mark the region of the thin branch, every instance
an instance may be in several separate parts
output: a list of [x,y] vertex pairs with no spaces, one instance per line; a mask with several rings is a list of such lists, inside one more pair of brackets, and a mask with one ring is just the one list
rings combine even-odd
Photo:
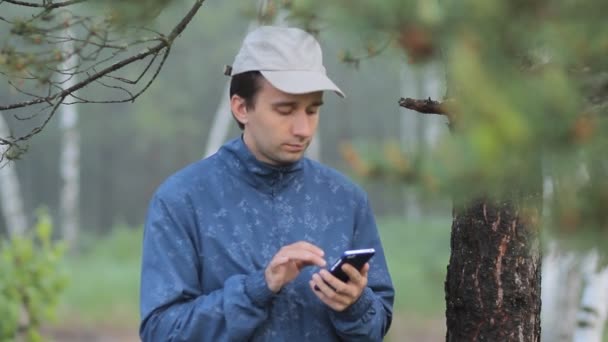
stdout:
[[[115,103],[119,103],[134,102],[139,96],[145,92],[157,77],[165,62],[170,52],[170,48],[168,47],[163,56],[163,58],[151,78],[143,88],[138,92],[132,96],[128,98],[117,100],[89,100],[78,97],[74,95],[70,95],[73,96],[81,101],[75,101],[68,104],[83,103],[93,103],[100,104]],[[146,73],[144,72],[138,79]],[[112,86],[107,86],[110,88],[115,88]],[[107,75],[104,77],[112,77]],[[122,88],[121,86],[117,88]]]
[[204,2],[206,0],[197,0],[193,6],[183,19],[178,24],[172,31],[168,38],[171,43],[181,34],[196,14]]
[[[87,78],[89,75],[88,71],[92,70],[96,73],[98,72],[94,69],[99,65],[103,64],[106,62],[111,60],[124,51],[114,51],[111,55],[87,67],[88,68],[72,73],[75,75],[83,74],[87,74]],[[48,68],[50,70],[61,73],[56,69]]]
[[11,79],[26,80],[33,80],[33,78],[29,77],[22,76],[10,75],[5,72],[1,71],[0,70],[0,75],[1,75],[7,78],[7,79]]
[[69,6],[79,3],[89,1],[87,0],[68,0],[63,2],[55,3],[41,4],[22,1],[16,0],[4,0],[4,2],[20,6],[39,8],[43,8],[48,10],[53,9]]
[[45,97],[30,93],[20,88],[12,82],[9,80],[7,83],[18,92],[27,96],[28,96],[39,99],[43,99]]
[[120,44],[122,45],[109,44],[107,40],[100,39],[104,43],[93,42],[95,41],[76,38],[68,37],[47,35],[46,37],[56,39],[48,42],[57,44],[64,43],[71,41],[76,42],[83,43],[83,45],[92,45],[97,47],[104,48],[120,50],[125,50],[135,45],[145,43],[163,40],[159,37],[147,38],[135,40],[128,43]]
[[65,98],[65,95],[57,100],[48,116],[45,120],[40,126],[36,127],[33,129],[27,134],[18,138],[14,139],[14,143],[27,140],[36,134],[40,133],[46,126],[50,120],[54,115],[59,107],[62,103]]
[[107,75],[107,77],[129,84],[137,84],[141,79],[147,72],[154,62],[158,56],[159,55],[154,55],[153,57],[139,76],[133,81],[126,78],[109,75]]
[[401,98],[399,101],[399,105],[402,107],[419,112],[419,113],[444,115],[449,116],[445,103],[441,103],[437,101],[433,101],[430,97],[428,99],[420,100],[422,99]]
[[[82,25],[89,33],[80,46],[72,51],[71,55],[78,55],[81,61],[86,60],[93,61],[93,66],[88,68],[84,71],[88,77],[68,88],[63,89],[54,82],[49,83],[49,96],[35,98],[27,101],[0,106],[0,110],[10,110],[47,103],[45,107],[34,115],[38,115],[43,111],[51,108],[43,123],[26,134],[16,138],[12,136],[1,138],[0,145],[7,145],[20,149],[20,143],[29,139],[43,130],[54,115],[61,104],[72,104],[65,101],[67,97],[72,97],[88,103],[109,103],[132,102],[150,87],[159,74],[167,59],[173,43],[191,21],[206,0],[196,0],[188,12],[171,31],[168,37],[157,33],[160,37],[149,38],[142,40],[135,40],[131,45],[153,41],[157,43],[136,54],[132,55],[104,68],[98,72],[94,68],[100,64],[95,62],[104,48],[113,49],[112,57],[122,54],[129,48],[129,43],[124,46],[107,46],[114,41],[108,39],[107,31],[103,31],[102,36],[96,34],[87,26],[88,18],[72,21],[68,26]],[[122,90],[129,94],[128,98],[114,101],[90,101],[77,97],[74,93],[94,82],[108,87]],[[140,91],[134,94],[124,88],[105,84],[100,80],[106,77],[129,84],[136,84],[147,74],[156,58],[163,52],[163,56],[150,79]],[[134,82],[126,78],[110,75],[135,62],[143,60],[152,55],[152,61],[146,65],[144,70]],[[43,8],[47,13],[52,9],[71,5],[87,1],[88,0],[67,0],[60,3],[45,2],[39,4],[17,0],[0,0],[0,3],[4,1],[12,4],[31,7]],[[83,73],[79,66],[66,70],[61,70],[47,66],[48,70],[61,74],[72,74]],[[99,47],[85,57],[83,49],[89,45]],[[48,36],[56,29],[41,29],[41,32]],[[95,43],[91,40],[93,36],[99,38],[102,43]],[[53,93],[52,87],[60,88],[57,92]],[[94,75],[87,72],[91,69],[95,71]],[[73,39],[66,37],[68,41]]]
[[443,115],[448,118],[448,126],[450,130],[454,130],[457,124],[457,120],[456,111],[454,107],[454,100],[450,99],[446,100],[443,102],[434,101],[430,98],[424,100],[420,99],[402,98],[398,101],[400,106],[423,114],[434,114]]
[[389,36],[382,45],[377,47],[369,46],[367,50],[367,53],[359,56],[351,56],[347,54],[342,57],[342,61],[346,63],[355,64],[353,65],[358,66],[361,61],[365,59],[370,59],[379,55],[389,48],[394,39],[393,36]]
[[64,97],[84,87],[98,79],[110,73],[118,70],[136,61],[144,59],[150,55],[157,54],[164,49],[169,47],[178,36],[180,35],[202,5],[205,0],[197,0],[185,17],[175,26],[168,38],[159,42],[159,44],[149,48],[145,51],[125,59],[110,66],[91,76],[91,77],[80,82],[71,87],[44,99],[37,99],[4,106],[0,106],[0,110],[9,110],[37,104],[47,101],[52,101],[59,97]]
[[101,81],[102,80],[97,80],[96,82],[107,88],[120,90],[123,91],[128,94],[129,98],[134,98],[134,94],[132,92],[125,88],[121,86],[107,84]]
[[44,107],[39,110],[35,113],[25,117],[17,115],[13,115],[14,118],[20,121],[25,121],[30,120],[36,117],[41,114],[41,113],[47,109],[52,107],[53,105],[49,103]]
[[164,41],[157,45],[143,52],[125,59],[110,66],[93,75],[89,78],[78,83],[73,86],[51,96],[45,99],[39,99],[13,104],[6,106],[0,106],[0,110],[7,110],[20,108],[41,103],[47,100],[53,100],[59,97],[63,97],[84,87],[109,73],[119,70],[125,66],[159,52],[167,46],[168,42]]
[[155,72],[152,76],[148,83],[130,100],[133,101],[149,88],[150,86],[157,77],[158,76],[168,57],[171,50],[171,46],[168,46],[164,54],[162,59],[159,64]]

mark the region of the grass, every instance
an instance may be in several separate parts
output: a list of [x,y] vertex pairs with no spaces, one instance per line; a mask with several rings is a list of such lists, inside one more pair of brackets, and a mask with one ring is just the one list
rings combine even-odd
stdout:
[[[102,324],[123,327],[138,325],[138,320],[140,259],[142,230],[125,227],[117,227],[111,235],[103,238],[86,237],[79,255],[68,260],[67,265],[71,278],[71,282],[63,297],[62,303],[59,309],[59,317],[75,320],[84,325]],[[428,316],[441,315],[443,310],[443,284],[449,252],[449,220],[433,220],[414,222],[394,218],[378,220],[390,270],[397,290],[395,309]]]
[[[56,324],[76,323],[85,329],[100,326],[126,330],[136,331],[139,321],[139,285],[141,242],[142,230],[118,226],[112,234],[104,238],[89,237],[85,242],[79,255],[66,261],[72,280],[63,296],[58,315],[61,319]],[[411,333],[416,330],[423,331],[429,323],[437,325],[437,320],[441,321],[445,311],[444,284],[449,258],[450,218],[441,218],[413,221],[400,218],[379,218],[378,223],[389,267],[396,290],[395,309],[395,321],[391,330],[392,340],[399,340],[400,333]],[[608,329],[604,341],[608,342]]]
[[68,260],[67,265],[71,279],[59,309],[59,317],[77,321],[84,325],[105,325],[121,327],[130,327],[137,326],[139,318],[138,306],[139,300],[139,283],[141,244],[142,229],[131,229],[124,227],[118,227],[110,236],[98,239],[87,238],[80,254]]
[[444,283],[449,257],[450,226],[451,222],[449,218],[441,219],[428,219],[415,222],[404,219],[390,218],[392,219],[381,219],[378,224],[392,278],[396,289],[395,311],[407,312],[430,317],[436,317],[443,314],[445,305],[444,296]]

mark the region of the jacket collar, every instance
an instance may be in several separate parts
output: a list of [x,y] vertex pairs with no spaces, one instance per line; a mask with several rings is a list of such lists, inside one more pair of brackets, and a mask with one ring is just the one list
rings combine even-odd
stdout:
[[303,164],[303,159],[299,160],[293,163],[280,166],[271,165],[258,160],[249,149],[244,142],[242,136],[228,142],[220,149],[220,153],[226,154],[230,169],[257,189],[269,193],[274,193],[288,185],[293,178],[302,170]]

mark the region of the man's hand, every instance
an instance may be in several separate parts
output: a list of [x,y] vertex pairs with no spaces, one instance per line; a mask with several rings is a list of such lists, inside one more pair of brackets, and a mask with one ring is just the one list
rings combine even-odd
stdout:
[[271,260],[265,270],[265,276],[266,282],[270,290],[276,293],[286,284],[295,279],[304,267],[312,265],[323,267],[327,264],[323,258],[324,252],[318,247],[305,241],[301,241],[282,247]]
[[[358,300],[367,285],[368,279],[369,264],[367,262],[360,272],[350,264],[343,264],[342,269],[349,277],[349,281],[346,283],[335,277],[328,271],[324,269],[318,273],[313,275],[313,279],[310,282],[310,287],[319,299],[334,310],[339,312],[344,310]],[[315,290],[315,285],[320,289]]]

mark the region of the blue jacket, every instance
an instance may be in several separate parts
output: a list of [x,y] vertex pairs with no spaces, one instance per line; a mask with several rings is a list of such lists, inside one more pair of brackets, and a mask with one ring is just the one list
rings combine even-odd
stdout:
[[[381,341],[391,324],[394,291],[374,219],[365,192],[337,172],[307,158],[285,167],[273,167],[256,160],[241,139],[235,139],[224,145],[215,155],[190,165],[167,179],[159,188],[151,201],[145,225],[141,281],[141,315],[140,336],[144,341]],[[316,297],[307,283],[319,267],[306,267],[297,278],[275,295],[267,288],[264,276],[265,266],[281,247],[304,239],[323,249],[328,263],[332,263],[344,250],[374,247],[377,253],[371,260],[367,287],[358,301],[342,312],[335,312]]]

